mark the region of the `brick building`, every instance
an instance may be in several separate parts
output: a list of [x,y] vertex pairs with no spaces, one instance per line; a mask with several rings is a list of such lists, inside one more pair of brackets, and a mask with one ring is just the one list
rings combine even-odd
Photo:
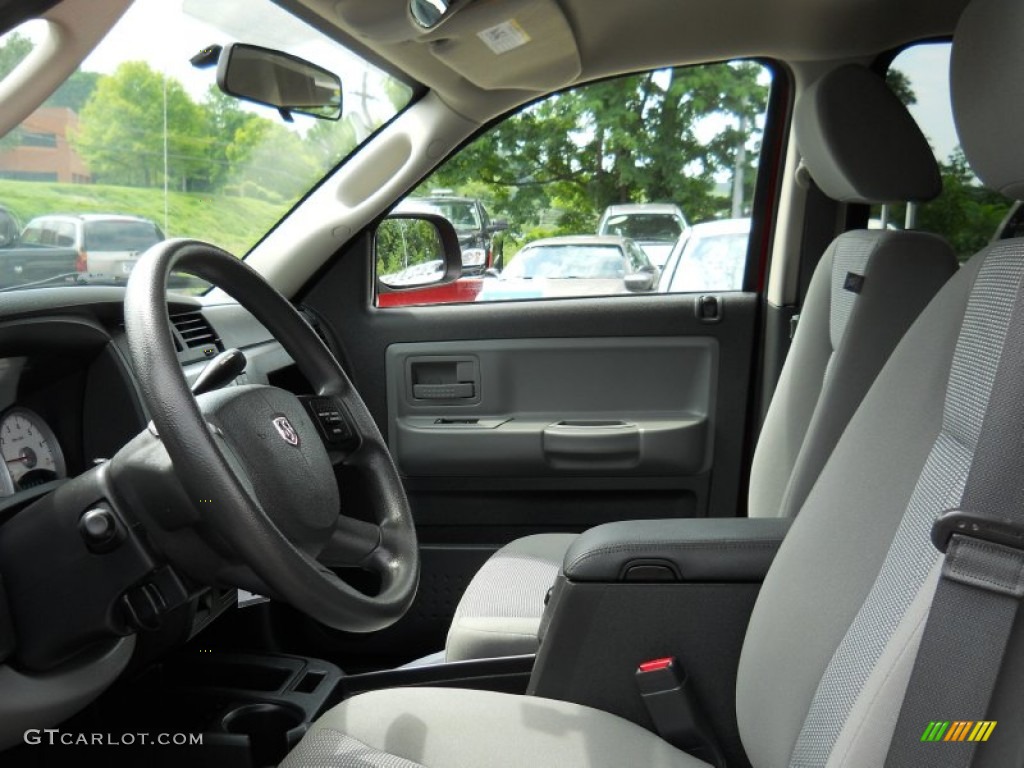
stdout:
[[78,119],[74,111],[65,107],[42,107],[29,116],[14,133],[19,144],[0,153],[0,178],[5,179],[70,183],[91,183],[91,177],[85,163],[68,141],[68,132],[77,127]]

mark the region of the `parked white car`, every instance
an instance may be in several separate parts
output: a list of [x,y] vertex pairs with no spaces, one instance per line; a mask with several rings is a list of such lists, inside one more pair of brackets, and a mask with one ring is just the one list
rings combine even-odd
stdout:
[[742,289],[750,228],[750,218],[739,218],[710,221],[694,225],[677,241],[663,269],[658,291],[665,292],[733,291]]
[[583,235],[546,238],[529,243],[516,253],[500,276],[487,276],[476,301],[509,300],[577,296],[609,295],[654,291],[658,281],[658,271],[638,245],[627,237]]

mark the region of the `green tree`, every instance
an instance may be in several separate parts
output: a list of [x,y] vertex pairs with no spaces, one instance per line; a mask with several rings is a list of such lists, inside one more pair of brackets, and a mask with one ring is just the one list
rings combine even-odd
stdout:
[[77,113],[81,111],[95,89],[101,74],[94,72],[89,72],[78,70],[71,75],[45,102],[43,106],[64,107],[71,109]]
[[33,49],[33,44],[29,38],[18,32],[12,32],[0,47],[0,80],[7,76]]
[[[449,187],[460,191],[468,184],[481,181],[491,192],[483,197],[497,212],[507,214],[523,233],[528,226],[543,228],[544,233],[593,230],[600,212],[609,204],[629,202],[675,202],[694,221],[728,213],[730,200],[715,194],[716,181],[734,174],[741,145],[756,149],[759,116],[764,112],[768,87],[761,82],[762,66],[750,63],[733,63],[647,73],[594,84],[545,99],[497,126],[460,153],[428,180],[424,187]],[[743,164],[747,188],[752,190],[757,152],[747,152]],[[710,140],[702,129],[709,120],[721,124]],[[550,222],[545,212],[557,210],[557,221]]]
[[237,194],[276,202],[302,194],[319,179],[321,169],[331,166],[349,153],[356,145],[355,130],[347,118],[340,121],[315,121],[304,137],[275,120],[265,118],[243,108],[238,100],[221,92],[216,86],[211,86],[201,106],[205,114],[207,135],[212,137],[208,145],[212,187]]
[[276,202],[301,196],[320,178],[320,170],[307,145],[299,135],[272,121],[256,116],[251,116],[236,131],[225,153],[229,166],[227,181],[232,191],[242,195]]
[[315,157],[318,164],[323,168],[328,168],[338,163],[342,158],[347,157],[358,144],[357,130],[350,115],[338,121],[317,120],[307,133],[305,139],[308,151]]
[[245,154],[233,148],[238,131],[251,122],[264,119],[242,109],[239,100],[222,92],[216,85],[210,85],[201,107],[206,125],[205,132],[210,139],[207,146],[210,180],[211,187],[218,190],[230,181],[232,162],[228,156],[233,154],[236,163]]
[[970,168],[961,147],[957,147],[945,163],[939,163],[943,182],[943,193],[935,200],[920,206],[917,218],[917,228],[942,235],[947,238],[961,259],[968,258],[986,245],[992,238],[1006,213],[1010,203],[1004,196],[980,185]]
[[[4,43],[0,48],[0,82],[31,52],[33,46],[31,40],[17,31],[8,36]],[[4,136],[0,136],[0,153],[20,144],[19,129],[15,128]]]
[[[971,170],[961,148],[957,147],[945,162],[939,163],[943,189],[939,197],[932,201],[918,205],[916,229],[938,234],[947,239],[960,259],[965,260],[984,247],[994,236],[1011,204],[1004,196],[981,185]],[[906,204],[896,204],[890,208],[890,220],[900,225],[905,219]]]
[[901,71],[896,69],[889,69],[886,74],[885,79],[888,86],[905,106],[911,106],[917,103],[917,97],[911,85],[909,77]]
[[[164,180],[164,77],[143,62],[128,62],[120,65],[112,75],[101,76],[81,112],[79,129],[72,139],[96,180],[104,183],[131,186],[160,186]],[[205,116],[178,81],[168,77],[166,84],[166,104],[168,179],[171,186],[182,191],[210,188],[209,135],[205,130]]]

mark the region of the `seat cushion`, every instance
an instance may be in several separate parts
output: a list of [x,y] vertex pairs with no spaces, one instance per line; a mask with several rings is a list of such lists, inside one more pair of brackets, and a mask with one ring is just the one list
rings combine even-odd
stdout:
[[446,643],[446,661],[456,661],[535,653],[538,647],[538,633],[546,595],[554,583],[561,568],[565,553],[576,538],[575,534],[542,534],[521,538],[498,550],[474,577],[459,603]]
[[605,712],[565,702],[518,695],[455,689],[410,688],[376,691],[351,698],[324,714],[287,758],[280,768],[534,768],[541,766],[603,767],[644,766],[650,768],[707,768],[707,764],[672,747],[656,735],[628,721]]

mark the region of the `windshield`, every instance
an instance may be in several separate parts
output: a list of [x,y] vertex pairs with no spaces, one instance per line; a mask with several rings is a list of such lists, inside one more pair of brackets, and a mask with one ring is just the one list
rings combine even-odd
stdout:
[[523,248],[512,260],[502,274],[502,278],[602,278],[609,279],[622,278],[625,274],[625,260],[622,252],[617,246],[601,245],[553,245]]
[[155,225],[147,222],[121,221],[90,221],[85,224],[84,246],[86,251],[143,251],[163,239]]
[[412,213],[434,213],[447,219],[460,234],[480,231],[483,227],[477,207],[473,202],[465,201],[437,200],[432,198],[407,198],[397,210]]
[[449,220],[458,231],[471,231],[481,229],[481,223],[475,206],[469,203],[461,202],[431,202],[430,206],[437,209],[439,213]]
[[631,238],[638,241],[673,242],[678,238],[682,231],[682,225],[678,218],[671,214],[625,214],[616,216],[608,220],[605,233]]
[[[64,282],[66,271],[81,273],[74,283],[124,282],[131,266],[126,263],[113,270],[88,263],[89,250],[143,251],[163,236],[197,238],[220,246],[242,257],[325,175],[410,101],[412,90],[268,0],[137,0],[91,55],[42,106],[0,141],[0,205],[24,223],[44,216],[93,214],[139,217],[139,222],[92,222],[85,231],[85,257],[77,262],[68,254],[68,271],[53,252],[54,279]],[[215,85],[216,67],[200,68],[189,63],[201,50],[241,42],[287,51],[338,74],[343,80],[344,113],[337,122],[296,115],[289,123],[275,110],[226,97]],[[0,37],[0,79],[49,34],[46,23],[34,22]],[[206,285],[193,280],[177,283],[177,290],[194,293],[205,290]],[[22,244],[16,241],[0,248],[0,260]]]

